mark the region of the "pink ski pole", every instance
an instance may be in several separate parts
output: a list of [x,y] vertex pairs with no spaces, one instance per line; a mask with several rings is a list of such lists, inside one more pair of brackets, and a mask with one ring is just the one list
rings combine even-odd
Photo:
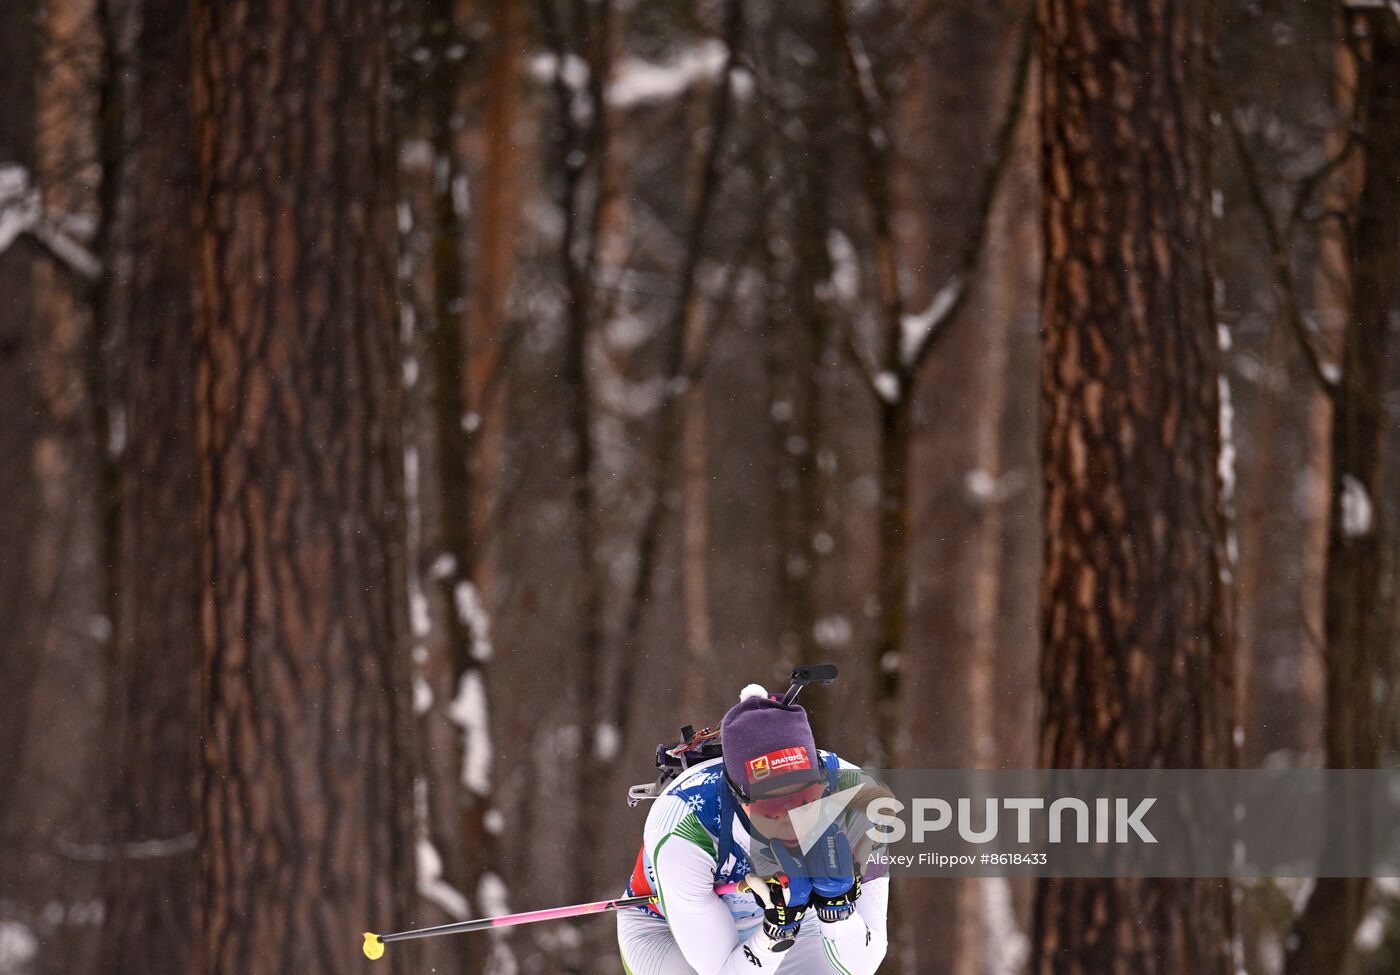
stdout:
[[[373,960],[381,957],[388,942],[499,928],[578,916],[645,905],[653,899],[651,895],[632,896],[465,921],[381,935],[366,931],[362,948],[365,956]],[[715,887],[716,894],[720,896],[748,889],[739,883],[729,883]]]

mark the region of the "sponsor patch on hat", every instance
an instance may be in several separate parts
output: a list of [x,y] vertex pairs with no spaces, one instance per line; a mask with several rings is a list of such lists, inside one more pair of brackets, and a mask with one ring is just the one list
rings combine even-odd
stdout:
[[812,768],[807,750],[801,747],[791,747],[774,751],[747,761],[748,781],[752,783],[788,772],[799,770],[808,770]]

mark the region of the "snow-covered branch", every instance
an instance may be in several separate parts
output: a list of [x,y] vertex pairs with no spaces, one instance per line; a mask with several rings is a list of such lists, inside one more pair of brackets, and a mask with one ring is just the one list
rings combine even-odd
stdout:
[[951,318],[952,312],[959,307],[964,287],[964,277],[960,274],[953,274],[935,294],[926,309],[922,313],[905,315],[901,322],[901,362],[906,369],[910,369],[920,361],[923,348],[930,343],[940,328]]
[[571,90],[580,91],[586,88],[591,74],[588,64],[582,57],[571,53],[565,55],[561,64],[559,57],[551,52],[542,52],[534,55],[529,61],[529,73],[534,80],[541,83],[552,83],[557,79]]
[[851,62],[854,67],[858,90],[863,101],[870,109],[867,121],[867,136],[871,143],[883,149],[889,145],[889,137],[884,128],[883,117],[880,111],[881,100],[870,59],[858,36],[851,34],[849,37]]
[[964,489],[969,500],[982,505],[998,505],[1006,502],[1031,486],[1034,480],[1031,475],[1024,467],[1016,467],[999,475],[982,467],[977,467],[967,472],[964,479]]
[[992,156],[982,176],[972,228],[965,242],[955,271],[934,296],[927,311],[902,321],[902,366],[909,375],[916,375],[932,349],[959,314],[971,289],[969,285],[977,274],[985,241],[989,235],[996,198],[1014,153],[1015,136],[1028,96],[1035,31],[1034,18],[1028,17],[1024,24],[1007,104],[994,139]]
[[28,173],[23,167],[11,164],[0,166],[0,253],[4,252],[21,234],[29,231],[39,214],[38,194],[28,186]]
[[[710,39],[689,46],[672,58],[662,63],[655,63],[632,57],[619,60],[607,89],[607,101],[611,108],[626,109],[679,97],[698,84],[713,82],[722,76],[729,54],[727,46],[718,40]],[[747,77],[736,72],[732,82],[736,94],[743,96]]]
[[[874,394],[887,405],[898,404],[919,374],[922,364],[963,308],[977,272],[998,192],[1012,157],[1015,137],[1027,97],[1034,33],[1034,18],[1026,17],[1008,100],[994,139],[991,157],[983,174],[971,227],[952,273],[933,296],[926,310],[916,314],[904,314],[898,284],[887,286],[888,293],[881,296],[881,306],[888,310],[889,350],[876,368],[867,364],[849,322],[843,327],[845,350]],[[889,197],[877,187],[889,183],[886,136],[880,124],[879,93],[868,57],[846,21],[845,0],[831,0],[839,47],[844,51],[852,92],[866,129],[865,148],[872,190],[870,204],[876,216],[874,248],[878,265],[883,263],[878,279],[897,283],[894,240],[888,217]],[[828,241],[832,255],[834,279],[841,268],[840,256]]]
[[101,262],[85,245],[61,229],[59,223],[51,219],[44,210],[38,189],[31,184],[27,170],[18,164],[0,165],[0,253],[4,252],[21,236],[27,233],[66,269],[86,283],[95,282],[101,275]]
[[[730,53],[727,45],[718,39],[708,39],[685,47],[667,61],[655,62],[636,57],[624,57],[617,62],[605,88],[605,98],[609,108],[624,110],[678,98],[697,85],[712,83],[724,76]],[[573,54],[566,55],[562,67],[555,53],[544,52],[535,55],[530,62],[530,75],[539,82],[553,82],[557,76],[574,92],[583,92],[588,88],[591,70],[585,60]],[[733,70],[730,74],[730,85],[738,97],[745,97],[753,84],[743,71]]]
[[827,251],[831,269],[830,278],[818,286],[823,297],[832,298],[845,307],[838,319],[838,327],[846,356],[872,394],[889,404],[897,403],[902,393],[898,377],[890,372],[882,372],[868,360],[862,349],[852,317],[854,307],[860,295],[860,271],[857,252],[848,237],[838,230],[832,228],[827,237]]

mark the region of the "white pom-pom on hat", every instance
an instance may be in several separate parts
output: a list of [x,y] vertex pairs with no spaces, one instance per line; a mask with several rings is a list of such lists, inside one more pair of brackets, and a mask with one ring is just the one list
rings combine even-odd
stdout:
[[754,697],[766,698],[770,696],[768,691],[762,685],[755,683],[751,683],[743,688],[740,693],[739,698],[740,702]]

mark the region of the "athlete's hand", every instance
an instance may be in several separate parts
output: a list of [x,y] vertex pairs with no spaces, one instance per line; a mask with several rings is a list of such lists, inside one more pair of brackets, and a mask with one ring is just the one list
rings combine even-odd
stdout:
[[770,941],[772,950],[777,952],[784,951],[792,946],[806,912],[810,893],[810,885],[805,878],[790,878],[786,887],[778,879],[748,875],[746,886],[764,911],[763,931]]
[[812,888],[810,902],[822,922],[834,922],[850,917],[854,910],[854,904],[860,895],[860,882],[858,873],[854,868],[849,841],[843,830],[833,824],[811,849],[803,860]]

